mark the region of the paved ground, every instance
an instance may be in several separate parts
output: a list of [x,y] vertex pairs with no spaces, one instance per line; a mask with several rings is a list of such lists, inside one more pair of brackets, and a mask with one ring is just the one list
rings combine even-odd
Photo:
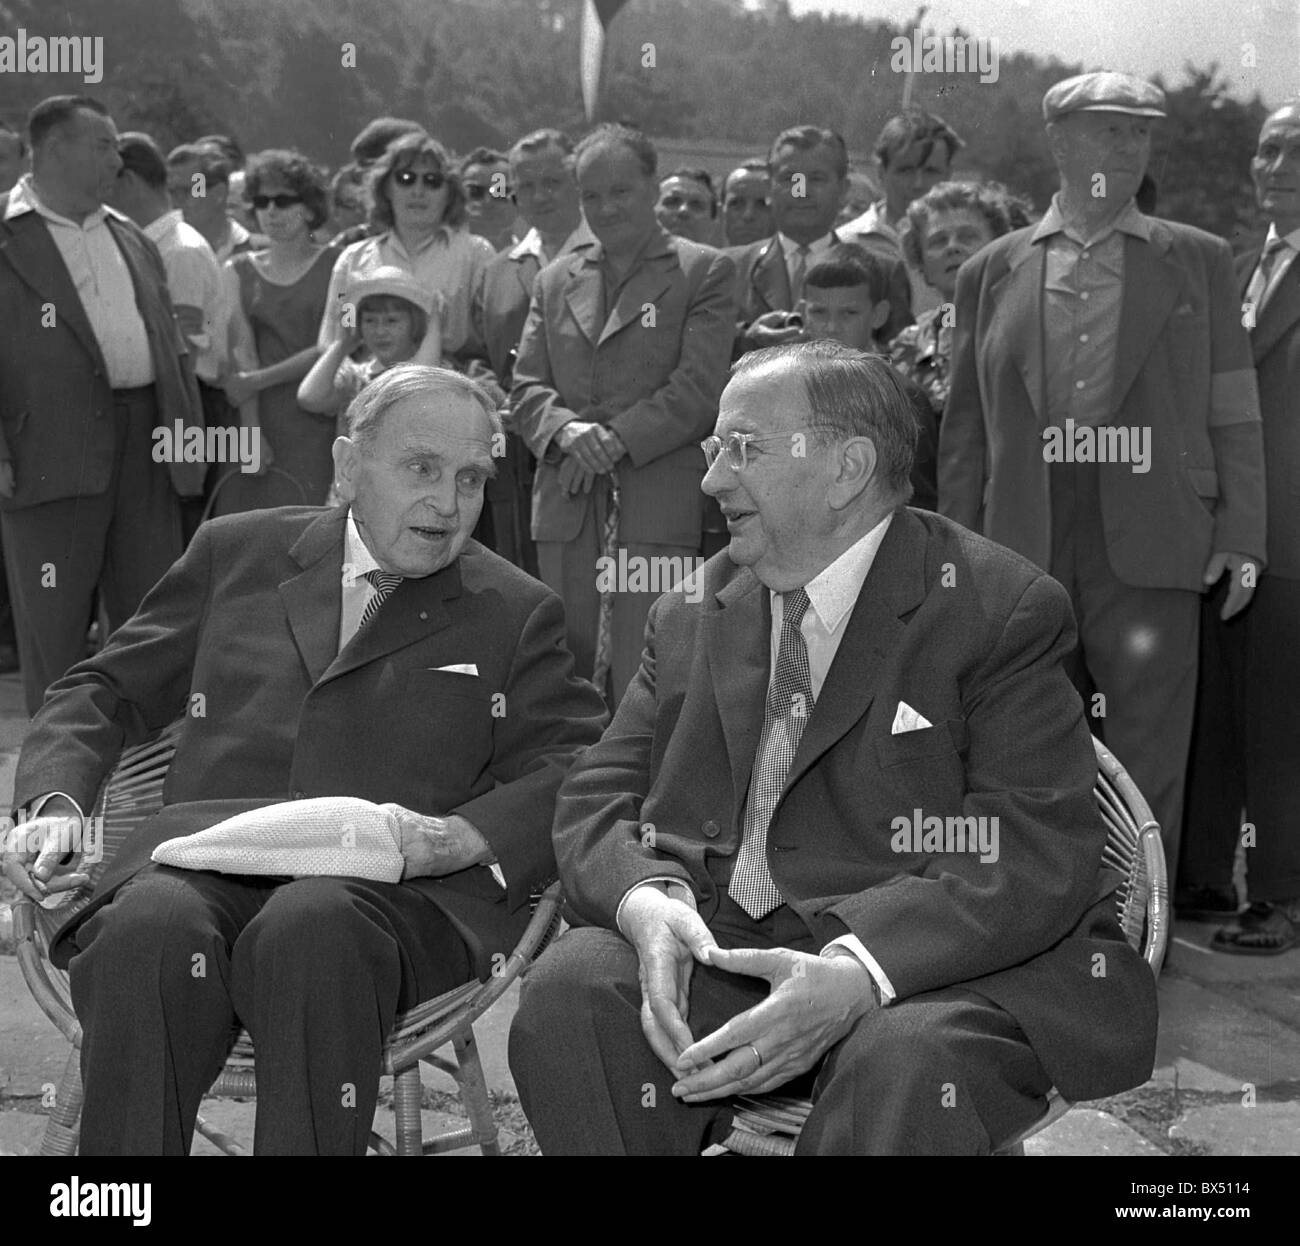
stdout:
[[[1300,1155],[1300,950],[1275,958],[1222,957],[1205,950],[1213,927],[1178,924],[1160,983],[1161,1028],[1155,1076],[1144,1087],[1109,1100],[1079,1107],[1026,1145],[1033,1155]],[[58,1083],[70,1047],[32,1001],[12,955],[0,954],[0,1153],[27,1154],[37,1151],[44,1126],[42,1101]],[[523,1154],[530,1149],[506,1060],[506,1038],[515,1002],[512,993],[478,1027],[488,1083],[495,1092],[507,1144]],[[0,677],[0,806],[8,808],[14,762],[25,725],[16,677]],[[251,1146],[254,1105],[207,1100],[203,1116],[247,1147]],[[432,1132],[453,1120],[452,1080],[430,1072],[425,1131]],[[375,1128],[391,1138],[393,1118],[382,1097]],[[5,915],[0,905],[0,948],[8,948]],[[215,1153],[201,1139],[194,1153]]]

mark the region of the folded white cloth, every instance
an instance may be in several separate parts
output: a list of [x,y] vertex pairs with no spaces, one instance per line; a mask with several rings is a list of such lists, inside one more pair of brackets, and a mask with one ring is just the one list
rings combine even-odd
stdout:
[[165,841],[151,854],[154,862],[179,868],[249,875],[328,876],[355,877],[393,883],[400,880],[405,862],[400,852],[399,805],[380,805],[353,797],[327,797],[286,802],[239,814],[194,834]]

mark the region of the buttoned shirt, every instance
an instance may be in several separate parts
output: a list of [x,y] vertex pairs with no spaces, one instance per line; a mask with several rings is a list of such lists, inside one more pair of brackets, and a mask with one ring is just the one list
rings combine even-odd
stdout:
[[[809,245],[803,269],[805,278],[807,273],[816,264],[827,258],[833,247],[839,242],[834,232],[826,234]],[[782,249],[792,292],[799,293],[795,291],[795,278],[799,265],[800,244],[779,230],[776,235]]]
[[317,344],[323,350],[340,335],[339,310],[353,282],[381,266],[396,266],[411,274],[420,285],[445,300],[441,323],[443,352],[451,355],[464,347],[468,338],[470,297],[475,278],[496,253],[486,238],[442,226],[411,254],[393,230],[355,243],[340,255],[331,277]]
[[[847,625],[893,517],[892,512],[805,585],[810,604],[801,621],[800,631],[806,646],[815,705],[847,629]],[[881,1004],[889,1004],[896,996],[888,975],[858,938],[851,933],[832,940],[822,952],[841,947],[853,955],[869,972],[879,988]],[[776,670],[783,616],[782,595],[769,589],[771,612],[769,671]],[[693,892],[679,879],[668,877],[644,880],[636,886],[664,883],[669,893],[693,903]],[[616,926],[627,898],[636,890],[634,886],[623,896],[616,914]]]
[[220,269],[214,252],[203,236],[184,221],[180,209],[173,209],[148,224],[144,231],[156,244],[162,257],[173,305],[198,308],[203,314],[203,328],[198,336],[187,338],[193,350],[195,374],[211,386],[217,383],[226,351],[227,313]]
[[54,212],[41,201],[30,174],[25,174],[11,190],[5,220],[33,211],[42,217],[62,257],[103,356],[110,386],[117,389],[149,385],[155,380],[154,363],[143,318],[138,308],[133,275],[107,224],[108,215],[126,223],[128,218],[103,204],[79,223]]
[[1077,425],[1096,426],[1108,424],[1113,415],[1111,403],[1123,292],[1125,236],[1150,241],[1149,223],[1131,200],[1110,225],[1088,240],[1066,226],[1059,205],[1059,192],[1032,235],[1031,242],[1045,244],[1044,299],[1044,365],[1046,412],[1049,424],[1062,428],[1069,417]]

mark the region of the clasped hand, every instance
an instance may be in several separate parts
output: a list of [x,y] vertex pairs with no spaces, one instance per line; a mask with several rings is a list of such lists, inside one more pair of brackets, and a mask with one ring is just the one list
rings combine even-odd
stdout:
[[[637,950],[642,994],[641,1023],[647,1041],[662,1063],[678,1078],[672,1093],[686,1102],[703,1102],[742,1093],[757,1094],[776,1088],[812,1068],[873,1004],[870,976],[854,956],[821,957],[784,948],[720,949],[704,922],[690,906],[651,886],[639,887],[624,903],[622,929]],[[726,971],[767,979],[772,989],[767,998],[696,1042],[688,1026],[690,981],[695,961]]]
[[74,812],[61,812],[52,800],[45,808],[57,810],[10,828],[0,840],[0,871],[24,896],[39,904],[48,895],[78,888],[89,883],[89,876],[78,868],[84,845],[82,819]]

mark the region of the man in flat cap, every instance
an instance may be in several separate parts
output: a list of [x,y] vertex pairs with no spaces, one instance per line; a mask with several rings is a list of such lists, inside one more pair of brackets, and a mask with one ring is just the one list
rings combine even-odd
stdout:
[[1165,115],[1163,92],[1140,78],[1095,72],[1058,83],[1047,92],[1042,106],[1061,187],[1040,223],[1004,236],[971,258],[958,275],[951,396],[941,428],[938,477],[941,512],[1032,559],[1069,589],[1080,628],[1075,677],[1088,702],[1093,726],[1128,769],[1162,826],[1171,877],[1176,875],[1181,806],[1195,696],[1200,593],[1225,579],[1224,618],[1240,613],[1250,600],[1265,554],[1264,464],[1256,382],[1228,244],[1191,226],[1142,216],[1133,200],[1149,159],[1152,121]]

